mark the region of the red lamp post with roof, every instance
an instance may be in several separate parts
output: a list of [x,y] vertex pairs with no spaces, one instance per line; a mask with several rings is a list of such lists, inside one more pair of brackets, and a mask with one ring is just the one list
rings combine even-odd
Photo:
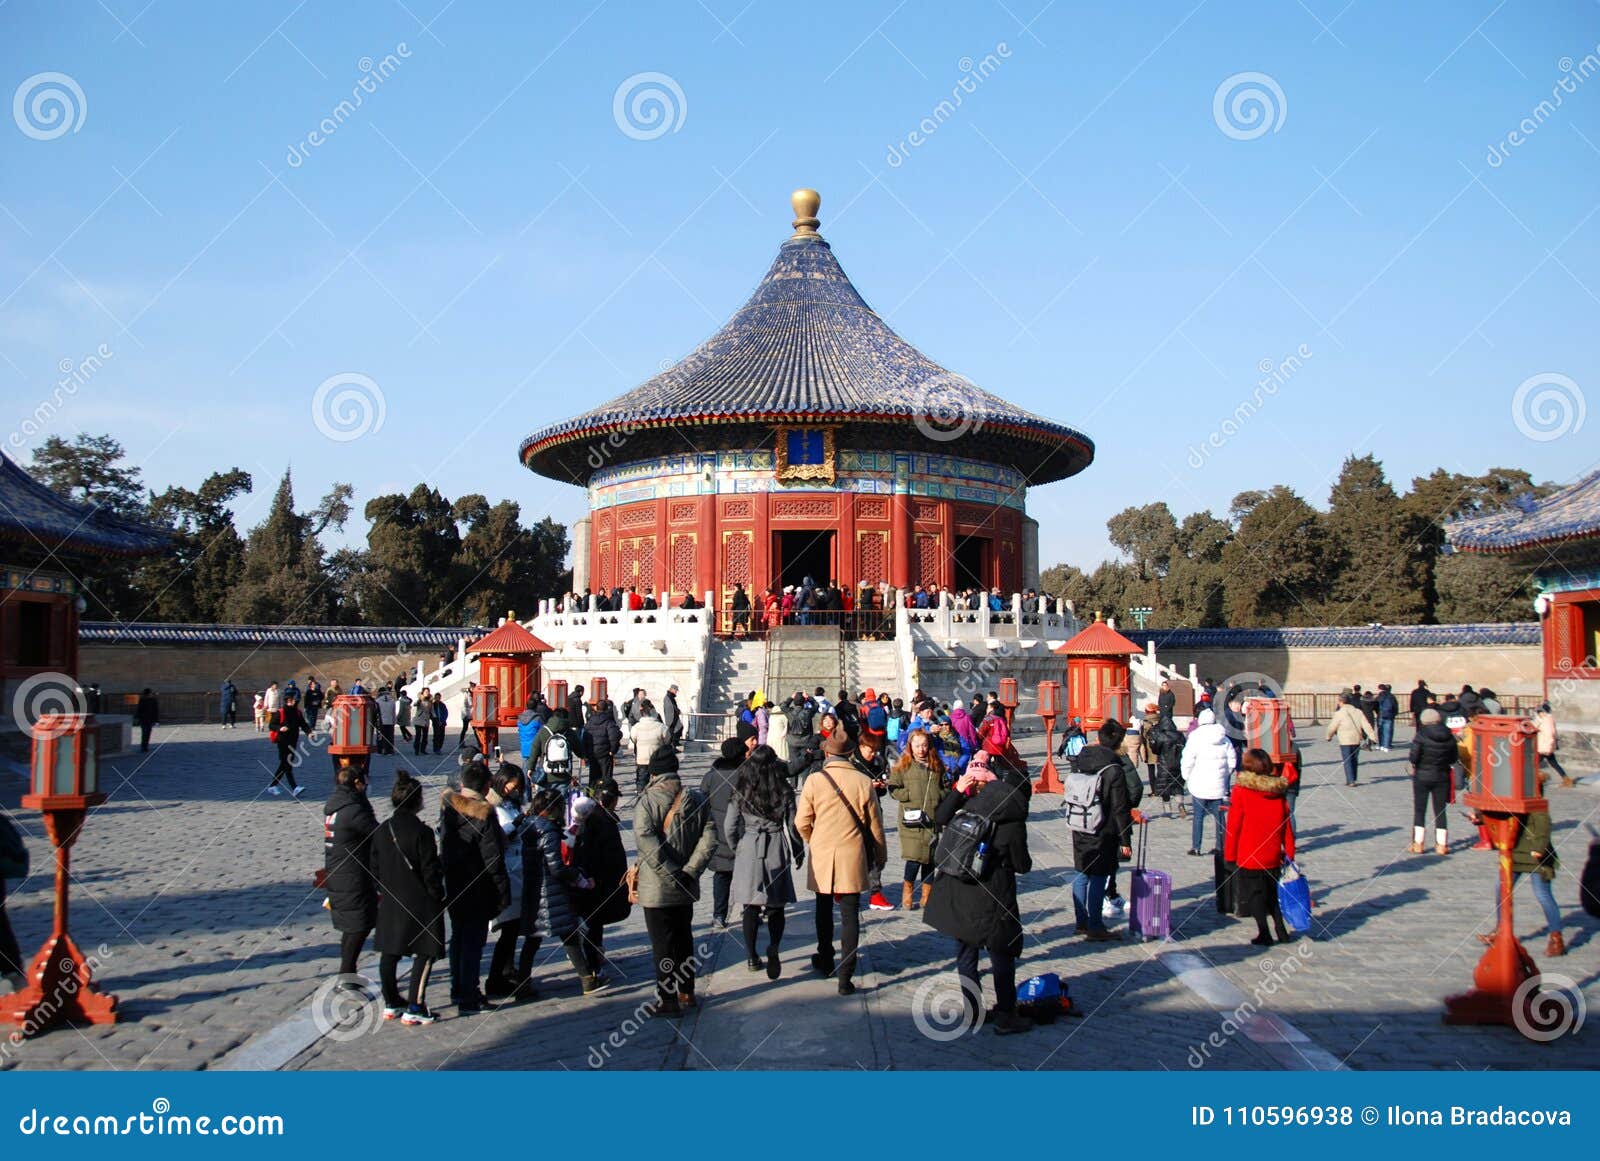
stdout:
[[1006,721],[1008,728],[1014,728],[1014,713],[1019,704],[1018,689],[1018,681],[1014,678],[1005,677],[998,680],[997,697],[1005,712]]
[[[541,675],[541,654],[550,651],[552,647],[527,630],[516,620],[513,611],[509,613],[495,630],[467,646],[467,653],[479,658],[479,687],[492,686],[498,691],[494,723],[500,730],[513,728],[529,697],[538,688]],[[565,705],[565,683],[551,682],[552,695],[557,684],[562,686],[560,705]],[[476,722],[478,705],[474,701],[474,717]]]
[[1540,1023],[1530,1015],[1539,990],[1539,972],[1531,957],[1516,938],[1513,919],[1513,882],[1512,853],[1527,815],[1549,808],[1539,788],[1535,724],[1520,717],[1480,714],[1468,724],[1472,755],[1469,788],[1462,801],[1482,816],[1483,825],[1499,855],[1498,923],[1490,944],[1475,969],[1473,990],[1446,999],[1446,1024],[1510,1024],[1529,1036]]
[[372,745],[374,701],[363,694],[342,694],[334,699],[330,707],[328,720],[329,740],[328,751],[335,772],[347,766],[358,766],[364,771],[369,770]]
[[0,1000],[0,1017],[22,1026],[23,1035],[31,1035],[60,1022],[115,1023],[117,997],[94,990],[90,965],[69,933],[70,853],[90,809],[106,801],[98,786],[97,725],[93,714],[45,714],[33,726],[30,792],[22,798],[22,807],[41,811],[55,854],[54,929],[31,962],[23,989]]
[[1091,734],[1110,717],[1126,721],[1131,707],[1130,691],[1131,683],[1130,656],[1143,652],[1140,647],[1107,624],[1097,615],[1097,620],[1053,651],[1066,658],[1067,715],[1079,720],[1086,734]]

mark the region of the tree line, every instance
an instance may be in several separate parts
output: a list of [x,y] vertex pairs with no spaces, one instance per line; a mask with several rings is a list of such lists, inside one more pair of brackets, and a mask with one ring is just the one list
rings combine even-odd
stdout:
[[286,468],[263,521],[241,535],[229,507],[255,488],[251,474],[236,467],[209,475],[195,489],[173,486],[158,493],[146,487],[118,441],[108,435],[81,434],[69,441],[53,435],[34,449],[30,470],[36,478],[69,500],[167,529],[173,540],[168,553],[138,560],[85,560],[77,570],[88,606],[86,619],[164,622],[400,626],[491,625],[509,610],[531,616],[539,599],[568,589],[571,574],[562,567],[570,544],[565,526],[547,517],[527,527],[516,502],[469,494],[452,501],[425,483],[407,493],[375,496],[361,510],[369,526],[365,546],[328,549],[322,542],[327,530],[342,531],[353,515],[354,487],[338,482],[309,510],[297,510],[291,472]]
[[1557,485],[1535,483],[1526,471],[1498,467],[1475,477],[1441,469],[1413,480],[1409,492],[1398,494],[1375,456],[1347,457],[1323,512],[1286,486],[1242,492],[1233,499],[1226,520],[1206,510],[1177,519],[1165,501],[1124,509],[1107,522],[1110,541],[1123,559],[1106,561],[1090,572],[1063,562],[1043,571],[1040,589],[1072,599],[1080,612],[1100,610],[1133,625],[1128,609],[1149,608],[1148,627],[1258,627],[1520,621],[1532,619],[1532,570],[1499,557],[1445,552],[1444,524],[1453,519],[1487,513],[1548,495]]

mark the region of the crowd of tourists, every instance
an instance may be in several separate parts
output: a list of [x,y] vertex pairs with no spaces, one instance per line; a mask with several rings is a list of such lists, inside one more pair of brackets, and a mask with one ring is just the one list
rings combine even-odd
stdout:
[[[1017,883],[1032,868],[1028,831],[1032,773],[1014,745],[1008,714],[994,692],[944,702],[917,691],[904,700],[879,691],[796,690],[783,698],[752,690],[737,702],[730,730],[698,785],[686,785],[678,769],[686,722],[673,685],[656,700],[637,687],[620,704],[574,687],[560,706],[535,693],[496,753],[484,755],[468,735],[430,827],[421,781],[403,768],[395,773],[389,819],[381,824],[367,794],[368,766],[341,768],[324,811],[327,906],[341,937],[341,976],[354,988],[365,943],[374,941],[384,1017],[411,1024],[432,1022],[426,991],[434,962],[448,959],[450,999],[460,1014],[539,998],[532,976],[541,948],[554,941],[586,996],[609,989],[605,931],[641,908],[653,961],[655,1013],[671,1017],[696,1006],[695,911],[709,877],[710,923],[741,936],[748,971],[778,981],[787,916],[806,890],[814,908],[816,943],[809,968],[848,996],[855,990],[864,911],[904,909],[949,938],[971,1017],[1007,1035],[1033,1026],[1017,1009],[1017,962],[1023,946]],[[1297,939],[1280,906],[1280,880],[1298,855],[1294,819],[1303,766],[1242,745],[1242,703],[1215,704],[1215,687],[1201,687],[1191,713],[1178,714],[1176,693],[1165,684],[1126,724],[1110,720],[1089,733],[1072,720],[1057,751],[1067,782],[1063,805],[1073,858],[1073,933],[1094,944],[1120,939],[1136,835],[1155,803],[1191,821],[1190,855],[1212,854],[1218,910],[1254,921],[1253,945]],[[1423,851],[1424,810],[1434,806],[1436,850],[1450,849],[1437,789],[1452,798],[1471,757],[1467,720],[1500,707],[1489,690],[1465,690],[1440,699],[1423,688],[1410,704],[1416,728],[1407,757],[1416,789],[1412,852]],[[1346,691],[1325,732],[1345,750],[1393,745],[1394,694],[1380,685],[1369,699],[1357,686]],[[1547,954],[1564,954],[1560,913],[1549,886],[1556,864],[1547,816],[1529,818],[1512,858],[1519,878],[1529,877],[1549,923]],[[889,812],[893,811],[901,876],[896,900],[887,889]],[[1539,716],[1540,752],[1558,773],[1553,719],[1545,706]],[[635,856],[631,865],[622,838],[622,799],[629,794]],[[980,959],[986,955],[994,1006],[981,1013]],[[285,688],[273,721],[281,732],[296,694]],[[398,965],[413,960],[404,991]]]

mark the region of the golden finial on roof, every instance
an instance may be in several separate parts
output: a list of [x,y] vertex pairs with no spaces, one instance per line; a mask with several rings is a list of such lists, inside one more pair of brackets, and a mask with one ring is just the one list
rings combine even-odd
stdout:
[[801,188],[794,191],[790,197],[795,216],[793,223],[796,236],[817,236],[819,221],[816,215],[821,201],[820,195],[815,189]]

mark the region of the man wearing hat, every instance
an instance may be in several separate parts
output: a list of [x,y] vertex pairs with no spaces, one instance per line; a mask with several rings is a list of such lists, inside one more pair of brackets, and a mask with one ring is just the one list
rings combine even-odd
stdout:
[[656,751],[648,764],[649,779],[634,809],[634,833],[638,854],[638,892],[654,959],[659,1010],[664,1015],[680,1015],[684,1009],[695,1006],[695,957],[692,928],[694,906],[700,895],[699,879],[715,854],[718,830],[706,798],[699,790],[685,789],[679,777],[677,755],[665,747]]
[[807,864],[808,886],[816,895],[817,952],[812,958],[813,967],[823,976],[835,975],[833,937],[835,904],[840,911],[842,925],[837,975],[839,995],[854,994],[853,982],[859,938],[861,892],[867,890],[872,875],[880,874],[888,856],[881,813],[871,779],[850,762],[852,743],[842,731],[823,742],[824,765],[805,781],[798,800],[795,825],[811,849]]

